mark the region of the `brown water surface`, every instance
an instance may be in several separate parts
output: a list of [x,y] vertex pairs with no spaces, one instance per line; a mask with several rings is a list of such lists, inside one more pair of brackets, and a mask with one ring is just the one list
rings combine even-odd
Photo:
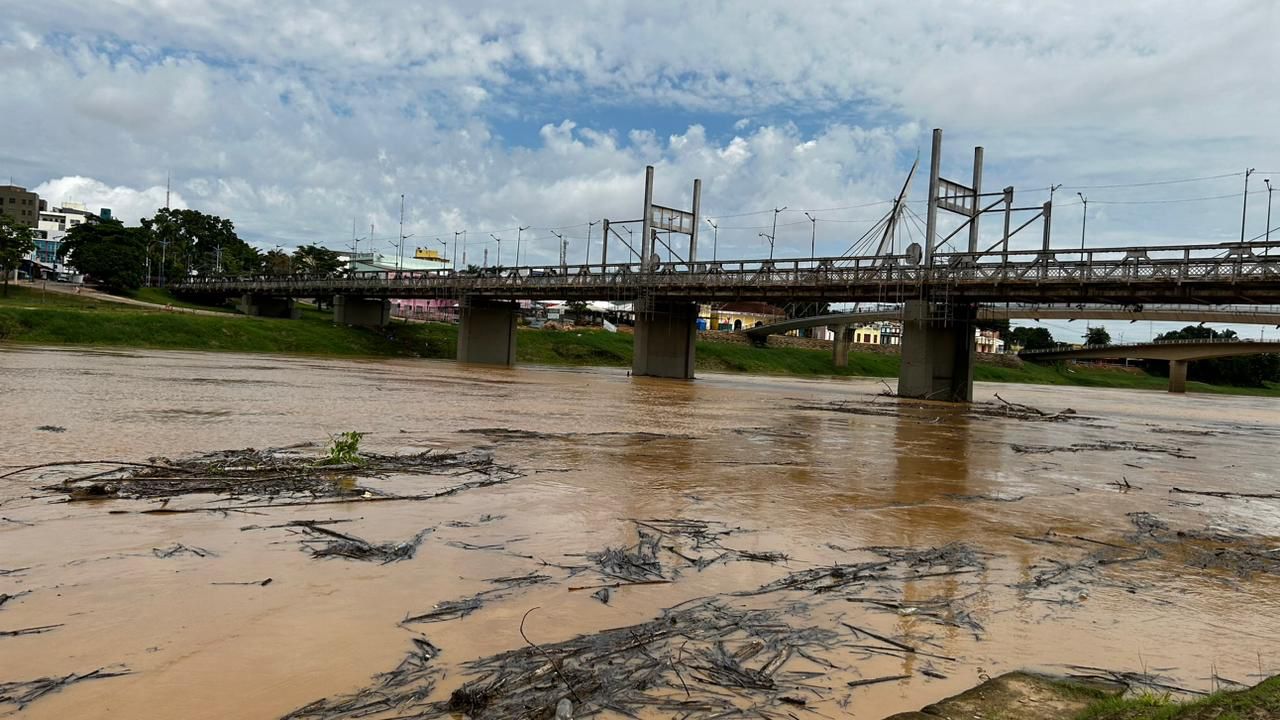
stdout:
[[[1104,571],[1108,582],[1080,582],[1044,590],[1011,587],[1038,574],[1054,548],[1033,541],[1049,532],[1115,541],[1134,531],[1126,513],[1149,511],[1174,528],[1280,536],[1280,501],[1174,495],[1169,488],[1277,492],[1280,410],[1273,399],[981,384],[975,394],[1087,415],[1065,423],[979,417],[944,405],[899,408],[876,380],[821,380],[707,375],[691,383],[634,378],[615,370],[489,369],[426,361],[346,361],[199,353],[84,351],[0,348],[0,474],[26,464],[75,459],[141,460],[224,449],[289,445],[352,429],[368,432],[363,447],[380,451],[483,447],[525,474],[514,482],[430,501],[275,508],[260,513],[112,514],[149,505],[141,501],[59,502],[31,490],[66,476],[57,469],[0,480],[0,572],[0,593],[31,591],[0,606],[0,630],[63,624],[48,633],[0,638],[0,683],[124,665],[132,675],[77,684],[23,709],[27,718],[277,718],[313,700],[355,691],[401,661],[419,630],[441,649],[445,666],[521,646],[519,618],[536,605],[525,630],[539,643],[643,621],[686,599],[756,587],[794,570],[848,560],[850,549],[868,546],[930,547],[960,541],[991,555],[982,574],[921,579],[901,589],[906,601],[959,596],[986,630],[976,633],[847,604],[843,620],[931,644],[934,653],[959,659],[936,665],[945,678],[921,676],[916,658],[848,656],[809,705],[829,716],[876,718],[934,701],[1004,670],[1071,663],[1134,671],[1157,668],[1186,687],[1209,688],[1211,672],[1247,683],[1280,667],[1280,577],[1191,569],[1175,557]],[[737,549],[785,552],[788,563],[734,562],[684,572],[671,584],[619,589],[607,605],[557,582],[513,593],[460,620],[405,628],[404,617],[487,588],[483,579],[538,570],[524,555],[554,561],[636,541],[630,517],[716,520],[741,529],[725,541]],[[316,518],[354,519],[350,532],[379,541],[400,541],[427,527],[435,528],[413,560],[385,565],[311,558],[288,532],[240,528]],[[215,556],[158,558],[151,551],[178,543],[209,549]],[[911,679],[844,691],[845,680],[899,673]],[[1035,452],[1079,444],[1127,442],[1139,448]],[[539,432],[538,437],[473,432],[494,427]],[[464,549],[448,542],[501,545],[510,552]],[[487,514],[501,517],[474,527],[449,527]],[[464,678],[451,672],[439,691],[446,693]],[[270,585],[212,585],[270,578]],[[1122,492],[1113,483],[1123,477],[1135,488]]]

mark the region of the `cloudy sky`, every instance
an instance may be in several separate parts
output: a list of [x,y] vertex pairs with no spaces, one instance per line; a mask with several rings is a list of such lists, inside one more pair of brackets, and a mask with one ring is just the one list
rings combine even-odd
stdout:
[[0,64],[7,78],[0,99],[0,171],[51,200],[109,207],[130,223],[164,203],[166,174],[172,174],[173,204],[229,217],[244,238],[264,248],[316,242],[339,250],[356,234],[386,251],[396,235],[401,192],[406,196],[406,231],[417,245],[452,244],[455,231],[466,229],[472,263],[495,233],[509,255],[519,225],[530,262],[557,257],[552,228],[571,238],[570,257],[585,256],[589,221],[639,217],[644,165],[657,165],[657,201],[687,204],[693,177],[703,179],[703,215],[720,219],[719,257],[763,257],[773,208],[786,206],[777,231],[778,255],[807,255],[813,214],[819,255],[843,253],[884,211],[918,152],[927,165],[931,127],[945,128],[943,175],[965,180],[974,144],[986,147],[986,188],[1015,185],[1019,204],[1039,205],[1056,183],[1055,246],[1079,244],[1081,191],[1089,198],[1088,232],[1091,243],[1219,242],[1239,237],[1244,168],[1253,167],[1247,235],[1264,232],[1263,172],[1280,179],[1280,4],[1269,0],[1075,2],[753,0],[749,2],[434,0],[430,2],[182,0],[43,1],[36,12],[8,13],[0,29]]

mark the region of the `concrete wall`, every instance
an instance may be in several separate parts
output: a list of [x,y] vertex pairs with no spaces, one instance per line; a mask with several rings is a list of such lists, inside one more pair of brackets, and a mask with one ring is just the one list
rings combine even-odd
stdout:
[[372,299],[340,295],[335,295],[333,299],[334,319],[335,324],[362,327],[383,327],[390,323],[390,301],[382,299]]
[[458,352],[458,362],[495,365],[514,366],[516,359],[517,303],[467,298],[462,302],[459,313]]
[[240,312],[246,315],[264,317],[292,319],[298,319],[301,315],[301,311],[294,306],[294,301],[290,298],[282,298],[248,293],[243,295],[237,305]]
[[634,336],[633,375],[689,379],[694,378],[694,368],[698,310],[697,304],[685,302],[649,301],[636,304],[636,322]]

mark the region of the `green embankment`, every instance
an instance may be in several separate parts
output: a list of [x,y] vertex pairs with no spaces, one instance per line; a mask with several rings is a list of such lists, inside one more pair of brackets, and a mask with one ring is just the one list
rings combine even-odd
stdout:
[[1079,716],[1077,720],[1261,720],[1280,717],[1280,677],[1274,677],[1246,690],[1219,693],[1203,699],[1187,703],[1180,703],[1170,700],[1167,696],[1147,695],[1100,700]]
[[[444,324],[396,323],[380,331],[333,326],[331,313],[304,304],[300,321],[247,317],[195,315],[103,301],[84,296],[11,286],[9,298],[0,298],[0,341],[54,345],[116,346],[167,349],[357,356],[452,358],[456,355],[457,327]],[[698,342],[697,369],[704,371],[811,376],[845,376],[896,377],[899,361],[897,356],[850,352],[848,368],[834,368],[830,351],[798,348],[761,348],[721,342]],[[517,345],[518,362],[529,364],[623,367],[631,366],[632,336],[595,330],[559,331],[521,329]],[[1164,390],[1166,379],[1141,373],[1063,365],[1041,366],[1028,363],[1016,369],[978,363],[974,378],[981,381]],[[1189,391],[1280,396],[1280,383],[1257,389],[1189,383]],[[181,307],[217,309],[177,302],[160,290],[145,290],[136,298]]]

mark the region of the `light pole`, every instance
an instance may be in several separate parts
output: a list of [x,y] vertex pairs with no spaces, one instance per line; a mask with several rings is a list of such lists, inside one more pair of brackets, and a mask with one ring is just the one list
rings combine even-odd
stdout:
[[602,221],[598,220],[593,222],[588,221],[588,234],[586,244],[586,259],[585,264],[590,265],[590,258],[591,236],[592,230],[595,225],[600,223]]
[[771,236],[762,232],[757,234],[768,241],[770,246],[770,253],[769,258],[771,261],[773,257],[774,245],[774,238]]
[[773,212],[773,219],[772,230],[770,236],[770,260],[773,260],[773,254],[774,242],[776,238],[776,223],[778,214],[787,209],[787,205],[780,208],[775,208]]
[[1077,194],[1081,199],[1083,207],[1082,218],[1081,245],[1081,254],[1080,259],[1082,263],[1084,261],[1085,241],[1085,231],[1087,220],[1087,197],[1078,191]]
[[713,262],[717,262],[718,227],[717,223],[710,219],[704,219],[713,229]]
[[553,230],[549,231],[560,240],[560,265],[563,272],[566,268],[567,260],[566,256],[567,246],[563,234],[557,232]]
[[522,227],[518,226],[517,244],[516,253],[516,261],[515,263],[518,268],[520,261],[521,238],[523,231],[529,229],[531,226],[524,226]]
[[811,222],[811,261],[815,260],[816,234],[816,222],[817,220],[806,211],[804,214]]
[[454,247],[452,264],[454,269],[458,269],[458,263],[459,259],[458,252],[458,237],[466,232],[464,231],[454,231]]
[[490,232],[490,237],[494,239],[497,245],[497,251],[496,266],[501,267],[501,238]]
[[437,236],[436,241],[442,245],[442,253],[447,255],[448,251],[448,245],[447,241],[443,241]]
[[[1269,243],[1270,233],[1271,203],[1273,190],[1270,178],[1265,178],[1264,183],[1267,189],[1267,198],[1268,200],[1266,218],[1265,237],[1265,242]],[[1269,246],[1264,247],[1264,256],[1269,255]]]
[[1240,237],[1242,244],[1245,239],[1245,229],[1247,213],[1248,185],[1250,175],[1256,170],[1253,168],[1248,168],[1245,173],[1242,213],[1241,232]]

